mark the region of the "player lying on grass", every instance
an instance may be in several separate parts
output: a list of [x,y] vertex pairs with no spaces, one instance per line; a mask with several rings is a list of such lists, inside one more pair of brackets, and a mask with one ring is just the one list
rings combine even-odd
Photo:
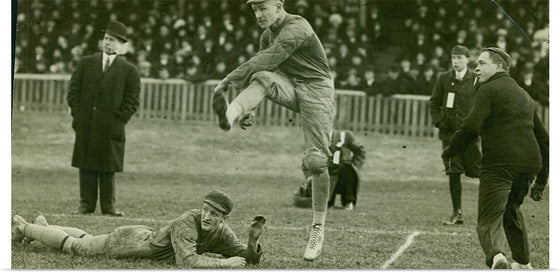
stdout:
[[[234,233],[225,223],[233,207],[233,203],[230,197],[224,192],[213,190],[205,195],[202,209],[194,209],[186,212],[158,230],[142,225],[123,226],[117,228],[109,234],[97,235],[91,235],[77,228],[49,225],[44,217],[40,215],[32,224],[26,222],[20,215],[15,215],[12,220],[12,242],[20,242],[25,238],[39,241],[51,247],[56,248],[68,253],[85,256],[98,255],[102,254],[112,258],[145,258],[159,260],[174,257],[177,265],[182,267],[201,268],[239,268],[244,266],[248,263],[253,264],[259,263],[262,252],[261,246],[258,240],[263,231],[265,220],[262,216],[256,216],[249,228],[249,239],[247,245],[242,244]],[[203,253],[212,253],[221,255],[226,258],[209,257]]]

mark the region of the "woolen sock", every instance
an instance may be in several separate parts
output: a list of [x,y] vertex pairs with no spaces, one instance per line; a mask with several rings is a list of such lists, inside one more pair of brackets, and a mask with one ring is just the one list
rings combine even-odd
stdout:
[[454,212],[456,212],[462,208],[462,201],[461,203],[462,195],[461,174],[450,174],[449,177],[449,185],[452,202],[452,204]]
[[238,118],[243,114],[250,111],[256,107],[264,99],[265,95],[265,90],[263,86],[259,83],[253,82],[234,99],[228,107],[226,112],[226,116],[228,121],[232,126],[236,123]]
[[86,232],[80,229],[71,227],[66,227],[54,225],[50,225],[50,227],[56,228],[63,231],[69,235],[76,238],[82,238],[91,236]]
[[313,174],[312,187],[313,213],[313,223],[324,224],[326,219],[327,205],[329,197],[330,181],[329,176],[327,172],[324,172],[320,174]]
[[34,224],[27,224],[24,230],[24,235],[32,240],[36,240],[50,247],[58,249],[62,249],[62,244],[66,238],[70,236],[69,234],[59,229],[55,228],[51,226],[42,226]]

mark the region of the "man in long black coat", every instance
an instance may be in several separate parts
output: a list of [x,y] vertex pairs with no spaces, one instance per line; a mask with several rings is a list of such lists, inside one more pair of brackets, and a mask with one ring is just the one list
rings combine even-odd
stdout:
[[75,141],[72,159],[72,166],[79,168],[80,192],[80,205],[77,213],[86,214],[93,213],[96,207],[98,187],[99,191],[100,206],[103,214],[118,216],[123,216],[122,212],[117,211],[114,206],[115,198],[115,189],[114,172],[123,172],[123,163],[125,143],[125,125],[136,111],[139,105],[140,79],[137,68],[116,53],[127,42],[126,33],[126,28],[121,22],[110,22],[107,26],[102,45],[103,53],[82,57],[71,77],[70,90],[67,97],[73,119],[72,126],[75,132]]

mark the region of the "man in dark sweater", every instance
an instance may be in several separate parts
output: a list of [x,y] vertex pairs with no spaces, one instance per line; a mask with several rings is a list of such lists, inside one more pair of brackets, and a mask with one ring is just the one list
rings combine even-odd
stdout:
[[504,51],[498,48],[488,48],[481,51],[476,69],[479,85],[475,95],[473,107],[461,127],[451,138],[450,145],[442,152],[442,158],[447,161],[453,156],[462,152],[480,135],[482,144],[482,155],[479,192],[477,233],[486,257],[486,264],[493,269],[509,267],[507,258],[504,256],[506,240],[511,250],[513,261],[510,267],[527,269],[531,268],[528,235],[520,207],[527,192],[534,201],[541,201],[548,178],[549,136],[541,121],[536,113],[537,105],[530,97],[508,74],[511,57]]
[[[477,75],[467,66],[470,53],[466,47],[458,45],[451,50],[452,69],[439,75],[435,84],[429,101],[432,120],[435,127],[439,128],[439,138],[442,142],[443,149],[449,145],[449,141],[454,132],[458,130],[472,107],[474,95],[474,82]],[[478,143],[475,141],[462,153],[456,155],[448,162],[444,162],[445,172],[449,178],[449,186],[453,210],[453,212],[449,220],[442,222],[446,225],[459,225],[464,223],[462,212],[462,196],[461,173],[469,177],[478,178],[480,170],[480,160],[481,156]]]

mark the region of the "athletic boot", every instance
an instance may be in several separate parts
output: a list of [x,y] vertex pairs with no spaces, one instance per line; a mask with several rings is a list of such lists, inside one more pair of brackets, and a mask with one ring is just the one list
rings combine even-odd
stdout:
[[444,221],[444,225],[462,225],[464,222],[461,209],[455,210],[453,214],[448,221]]
[[227,119],[226,114],[228,107],[228,101],[227,94],[222,90],[221,90],[214,93],[213,98],[212,106],[215,113],[217,114],[219,122],[219,126],[222,130],[227,131],[231,130],[231,126],[229,123]]
[[[33,224],[34,224],[42,226],[48,226],[48,223],[46,219],[43,215],[38,215],[33,222]],[[23,240],[23,243],[26,244],[31,243],[29,242],[34,241],[26,236]]]
[[533,268],[530,263],[526,264],[521,264],[514,261],[511,264],[511,268],[514,269],[525,269],[523,270],[533,269]]
[[313,224],[311,228],[309,240],[304,254],[304,261],[313,261],[321,254],[323,245],[324,237],[324,228],[322,224]]
[[24,229],[25,227],[28,223],[21,216],[17,215],[15,215],[12,219],[12,223],[11,238],[12,242],[21,242],[24,237],[25,237],[24,233]]
[[497,253],[493,258],[493,263],[491,269],[507,269],[509,268],[507,258],[501,253]]

